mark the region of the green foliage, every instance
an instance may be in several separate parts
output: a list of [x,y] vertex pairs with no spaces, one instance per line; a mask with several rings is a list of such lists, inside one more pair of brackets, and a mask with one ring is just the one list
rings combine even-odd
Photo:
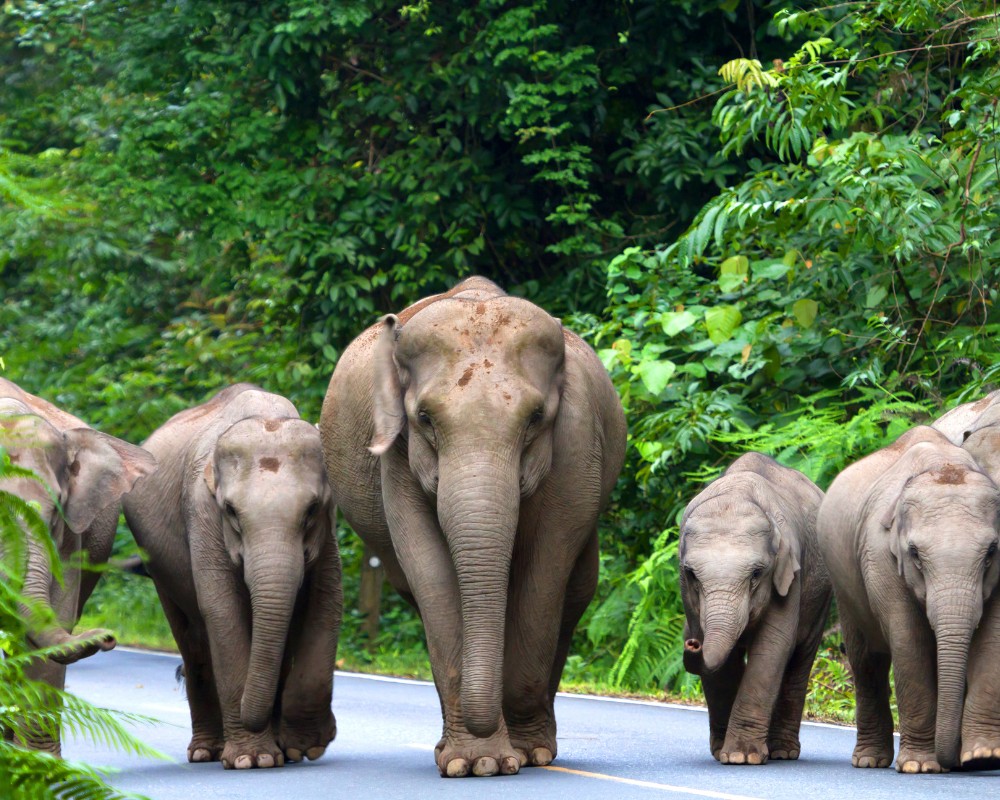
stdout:
[[[0,490],[0,634],[0,727],[10,734],[10,741],[0,741],[0,794],[13,800],[41,798],[127,798],[136,796],[122,793],[106,784],[102,773],[86,765],[62,760],[25,747],[26,743],[40,736],[58,737],[61,728],[64,734],[87,738],[106,747],[115,747],[138,755],[163,757],[135,737],[125,726],[152,722],[146,717],[98,708],[68,693],[27,678],[25,671],[33,662],[59,651],[58,646],[35,651],[26,648],[28,625],[54,622],[51,609],[35,608],[35,618],[25,620],[19,609],[29,601],[18,592],[23,584],[26,559],[26,537],[33,536],[44,541],[52,561],[54,574],[59,572],[59,564],[46,526],[33,505],[6,491]],[[0,449],[0,480],[14,477],[36,479],[32,473],[11,464],[6,454]]]

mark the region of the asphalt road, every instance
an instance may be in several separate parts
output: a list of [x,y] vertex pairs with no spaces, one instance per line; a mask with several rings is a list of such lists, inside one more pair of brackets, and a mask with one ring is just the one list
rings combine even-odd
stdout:
[[431,751],[440,734],[439,706],[433,686],[420,682],[342,674],[335,678],[334,705],[339,735],[322,759],[270,770],[224,771],[219,763],[193,765],[185,761],[190,726],[186,701],[174,678],[178,657],[119,649],[84,660],[69,668],[68,690],[98,705],[157,717],[162,723],[137,730],[141,738],[174,760],[160,761],[121,754],[86,741],[71,739],[64,744],[64,757],[117,768],[111,780],[118,787],[157,800],[331,798],[370,800],[439,797],[484,800],[509,797],[584,800],[615,798],[708,797],[722,800],[844,798],[979,798],[1000,794],[1000,772],[904,776],[889,770],[857,770],[849,765],[855,736],[852,729],[810,724],[802,726],[802,758],[796,762],[772,762],[762,767],[726,766],[714,762],[708,751],[708,725],[705,711],[653,703],[560,696],[556,704],[559,727],[559,756],[550,768],[527,768],[515,777],[439,779]]

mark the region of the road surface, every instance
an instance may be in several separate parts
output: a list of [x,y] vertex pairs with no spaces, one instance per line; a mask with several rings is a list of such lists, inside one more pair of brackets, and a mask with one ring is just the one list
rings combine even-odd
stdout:
[[188,764],[189,719],[186,702],[174,676],[179,657],[119,649],[83,660],[69,668],[67,689],[101,707],[121,709],[156,717],[163,722],[137,731],[142,739],[174,759],[162,762],[123,754],[74,738],[64,744],[64,757],[119,769],[110,779],[117,787],[158,800],[326,798],[369,800],[439,797],[453,800],[504,798],[586,800],[655,797],[790,800],[899,797],[907,800],[981,798],[1000,794],[1000,771],[903,777],[892,770],[860,770],[850,767],[854,730],[806,723],[802,732],[803,756],[798,762],[772,762],[762,767],[722,766],[708,754],[708,725],[705,711],[653,703],[559,696],[556,705],[559,728],[559,756],[550,768],[527,768],[515,777],[439,779],[431,751],[440,734],[439,704],[432,684],[338,673],[335,680],[334,705],[339,735],[321,759],[270,770],[226,771],[218,764]]

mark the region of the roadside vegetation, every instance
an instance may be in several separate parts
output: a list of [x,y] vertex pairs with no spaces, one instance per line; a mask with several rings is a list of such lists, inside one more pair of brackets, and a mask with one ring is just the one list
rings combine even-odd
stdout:
[[[7,3],[0,14],[0,338],[7,376],[112,434],[138,443],[171,414],[238,380],[286,394],[314,421],[337,356],[356,333],[382,314],[479,272],[546,307],[595,346],[620,392],[631,427],[627,463],[602,529],[600,589],[577,634],[565,682],[597,690],[697,698],[698,685],[680,665],[683,618],[677,585],[676,522],[687,500],[748,448],[767,452],[826,487],[841,468],[950,406],[997,386],[1000,196],[997,100],[1000,95],[1000,19],[992,3],[931,0],[796,4],[782,0],[624,0],[613,4],[580,0],[469,3],[303,0],[179,3],[52,0]],[[365,642],[357,610],[361,543],[342,529],[347,611],[340,650],[346,668],[427,675],[419,619],[386,591],[377,642]],[[88,606],[91,623],[115,628],[123,642],[170,645],[151,584],[133,576],[110,575]],[[850,719],[853,696],[834,621],[814,671],[808,711],[827,718]],[[117,556],[134,547],[123,529]]]

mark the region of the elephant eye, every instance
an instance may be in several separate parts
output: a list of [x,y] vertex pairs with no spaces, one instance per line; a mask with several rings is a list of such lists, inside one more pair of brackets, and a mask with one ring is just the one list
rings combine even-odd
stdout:
[[229,519],[230,525],[236,532],[240,531],[239,519],[235,508],[231,502],[226,501],[224,508],[225,513]]
[[315,500],[310,503],[305,512],[305,520],[308,522],[312,521],[316,515],[319,509],[320,504],[318,500]]
[[997,551],[998,547],[997,542],[992,542],[989,546],[987,552],[987,557],[991,557],[995,555]]
[[918,569],[922,569],[919,552],[915,544],[910,544],[908,548],[908,552],[909,556],[913,559],[915,567]]
[[427,425],[431,425],[432,421],[430,415],[424,410],[422,409],[418,411],[417,417],[420,422]]
[[763,573],[763,568],[757,565],[752,571],[751,576],[753,580],[758,580]]
[[692,582],[697,582],[697,577],[695,571],[691,567],[684,565],[683,569],[688,580]]
[[534,425],[538,423],[543,419],[544,414],[544,410],[540,407],[534,410],[531,414],[528,419],[528,426]]

